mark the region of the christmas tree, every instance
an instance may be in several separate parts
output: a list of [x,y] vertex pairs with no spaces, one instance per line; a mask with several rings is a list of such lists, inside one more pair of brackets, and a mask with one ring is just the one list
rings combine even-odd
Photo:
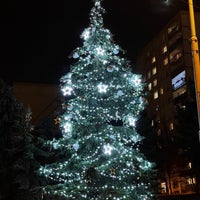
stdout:
[[152,186],[151,180],[154,178],[154,167],[152,163],[148,161],[140,151],[139,146],[142,137],[137,133],[135,129],[137,118],[140,112],[144,107],[144,87],[140,75],[131,73],[131,64],[127,59],[122,57],[124,51],[117,45],[113,41],[112,36],[109,30],[104,28],[102,15],[105,11],[101,5],[101,0],[94,0],[94,4],[90,14],[90,26],[84,30],[81,37],[84,41],[82,47],[78,47],[73,51],[72,56],[75,60],[67,74],[61,78],[61,89],[65,99],[62,104],[63,112],[57,119],[56,123],[59,123],[63,133],[63,137],[49,142],[50,146],[57,151],[63,152],[59,161],[40,167],[40,173],[50,179],[52,184],[50,184],[43,189],[47,197],[54,196],[69,200],[76,199],[107,200],[105,199],[148,200],[153,199]]

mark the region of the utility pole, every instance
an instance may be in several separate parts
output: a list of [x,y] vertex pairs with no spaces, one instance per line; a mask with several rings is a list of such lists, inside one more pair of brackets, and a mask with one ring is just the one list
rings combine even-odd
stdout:
[[188,0],[189,10],[190,21],[191,31],[191,49],[192,53],[193,67],[194,74],[195,88],[196,93],[197,111],[198,116],[199,132],[198,130],[199,138],[199,143],[200,141],[200,66],[199,53],[198,44],[198,40],[196,36],[195,22],[194,11],[193,4],[193,0]]

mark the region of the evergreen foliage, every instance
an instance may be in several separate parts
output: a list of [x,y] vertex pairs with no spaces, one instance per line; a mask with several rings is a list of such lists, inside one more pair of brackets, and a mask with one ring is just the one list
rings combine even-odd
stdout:
[[143,153],[139,150],[139,145],[142,138],[137,132],[135,128],[137,119],[140,112],[145,107],[143,86],[140,75],[132,74],[130,61],[122,57],[124,52],[119,46],[114,43],[112,36],[109,30],[104,28],[102,14],[105,12],[101,5],[101,0],[94,0],[94,4],[90,14],[90,26],[83,33],[81,37],[84,41],[83,46],[75,49],[71,56],[76,60],[72,65],[69,72],[61,78],[61,89],[65,98],[62,105],[63,111],[57,119],[60,125],[62,132],[62,138],[46,141],[45,145],[50,147],[52,151],[57,152],[57,160],[51,163],[41,166],[39,173],[44,176],[50,179],[50,184],[44,187],[45,199],[80,199],[101,200],[116,199],[120,200],[124,199],[129,200],[149,200],[154,198],[153,189],[153,185],[155,176],[154,163],[147,160]]
[[31,129],[30,118],[30,112],[24,109],[22,104],[14,97],[13,92],[11,87],[7,85],[3,80],[0,80],[0,145],[0,185],[0,200],[31,200],[38,197],[36,186],[38,185],[38,179],[35,172],[39,167],[39,163],[35,160],[34,155],[35,147],[33,143],[33,138],[30,133]]

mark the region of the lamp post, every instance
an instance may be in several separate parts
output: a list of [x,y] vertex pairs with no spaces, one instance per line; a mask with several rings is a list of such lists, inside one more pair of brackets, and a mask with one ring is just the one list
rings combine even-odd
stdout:
[[196,93],[197,111],[198,116],[199,132],[198,130],[199,138],[199,142],[200,140],[200,66],[199,53],[198,44],[198,40],[196,36],[195,21],[194,15],[193,0],[188,0],[189,12],[190,19],[191,35],[191,49],[192,53],[193,67],[194,74],[195,88]]

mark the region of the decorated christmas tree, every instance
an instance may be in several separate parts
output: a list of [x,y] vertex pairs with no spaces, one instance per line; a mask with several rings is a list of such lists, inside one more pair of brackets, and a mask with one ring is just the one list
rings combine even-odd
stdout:
[[153,199],[152,181],[154,178],[154,167],[152,163],[148,161],[140,151],[139,145],[142,138],[135,129],[137,118],[144,106],[144,86],[139,75],[132,73],[130,63],[127,59],[122,57],[124,51],[117,45],[113,41],[112,36],[109,30],[104,28],[102,15],[105,11],[101,5],[101,0],[94,0],[94,4],[90,14],[90,26],[84,30],[81,37],[84,41],[83,46],[75,49],[72,54],[74,61],[68,73],[61,78],[61,89],[63,93],[64,99],[62,106],[63,111],[57,119],[56,123],[59,123],[64,137],[49,142],[51,147],[62,154],[56,162],[40,167],[40,174],[45,176],[51,179],[51,184],[43,188],[46,195],[68,200],[75,199],[79,200],[84,199],[98,200],[115,199],[119,200],[123,199],[128,200],[148,200]]

